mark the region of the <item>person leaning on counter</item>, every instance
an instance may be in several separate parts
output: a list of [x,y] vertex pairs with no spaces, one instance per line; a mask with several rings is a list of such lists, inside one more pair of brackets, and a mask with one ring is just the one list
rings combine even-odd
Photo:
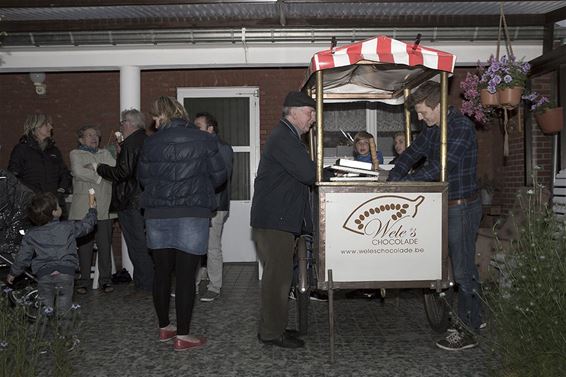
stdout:
[[[476,174],[477,160],[477,145],[475,129],[473,123],[455,108],[450,105],[447,116],[448,129],[447,154],[447,166],[449,187],[448,192],[448,242],[455,282],[459,285],[458,316],[463,326],[455,331],[448,332],[446,337],[435,343],[438,347],[447,350],[460,350],[477,346],[475,335],[481,326],[480,303],[477,293],[480,288],[478,272],[475,263],[475,241],[481,218],[481,204],[479,199]],[[438,181],[440,176],[440,84],[428,80],[407,98],[409,107],[414,108],[420,120],[424,121],[427,126],[403,153],[399,155],[388,177],[388,181]],[[426,163],[419,168],[411,171],[412,166],[424,156]]]

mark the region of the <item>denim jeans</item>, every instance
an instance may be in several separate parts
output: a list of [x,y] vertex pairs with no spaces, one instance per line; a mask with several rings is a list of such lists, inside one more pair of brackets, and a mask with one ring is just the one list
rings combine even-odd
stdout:
[[481,304],[478,295],[480,289],[479,276],[475,262],[476,251],[475,246],[476,239],[481,219],[482,210],[479,198],[472,202],[448,207],[448,245],[453,269],[454,279],[459,286],[458,297],[458,316],[465,326],[477,332],[481,323],[481,319],[480,308]]
[[43,307],[54,308],[58,316],[66,316],[71,308],[74,284],[74,276],[66,274],[59,273],[55,275],[51,274],[42,276],[38,280],[38,289],[39,299]]

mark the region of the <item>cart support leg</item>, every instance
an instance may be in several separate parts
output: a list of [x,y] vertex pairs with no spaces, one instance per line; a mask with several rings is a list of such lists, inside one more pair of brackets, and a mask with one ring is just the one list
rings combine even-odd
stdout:
[[298,244],[297,245],[297,252],[299,272],[299,277],[298,288],[301,293],[305,293],[308,288],[307,265],[307,255],[306,242],[304,237],[299,237],[297,240]]
[[328,269],[328,303],[329,325],[329,329],[330,351],[330,362],[334,364],[335,358],[335,341],[334,334],[335,336],[334,321],[334,307],[333,286],[333,282],[332,269]]

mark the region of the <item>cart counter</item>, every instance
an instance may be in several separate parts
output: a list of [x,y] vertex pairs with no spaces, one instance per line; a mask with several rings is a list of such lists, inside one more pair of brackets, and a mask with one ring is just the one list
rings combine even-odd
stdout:
[[318,253],[318,284],[320,289],[327,289],[328,271],[332,270],[333,285],[337,288],[384,288],[419,287],[436,288],[439,283],[447,280],[446,256],[447,228],[447,184],[439,182],[389,182],[385,183],[371,182],[322,182],[317,185],[315,205],[319,207],[315,219],[318,231],[315,235],[315,248]]

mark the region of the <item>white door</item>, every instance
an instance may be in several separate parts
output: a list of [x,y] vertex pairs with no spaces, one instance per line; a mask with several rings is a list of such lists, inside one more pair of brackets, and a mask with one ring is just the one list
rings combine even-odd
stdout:
[[222,240],[223,257],[225,262],[247,262],[256,261],[255,247],[251,239],[250,214],[253,186],[259,160],[259,89],[255,87],[201,87],[197,88],[177,88],[177,96],[179,103],[183,103],[192,120],[198,112],[207,112],[211,114],[217,119],[219,127],[219,136],[231,145],[234,151],[234,161],[232,177],[230,213],[224,228]]

